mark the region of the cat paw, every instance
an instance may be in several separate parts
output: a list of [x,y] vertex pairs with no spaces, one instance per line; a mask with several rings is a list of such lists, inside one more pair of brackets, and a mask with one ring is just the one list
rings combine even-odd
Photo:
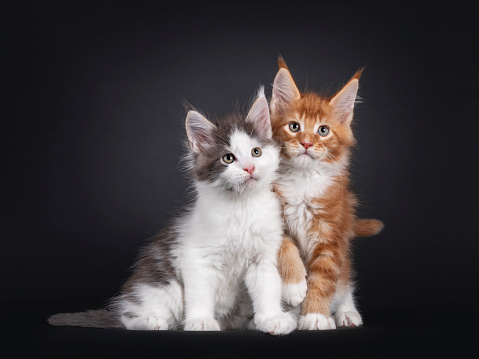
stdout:
[[355,311],[348,311],[346,312],[340,312],[336,314],[336,323],[338,327],[357,327],[362,325],[363,324],[362,319],[359,313]]
[[168,324],[166,320],[153,316],[148,317],[137,317],[130,319],[126,326],[127,326],[127,329],[136,330],[168,330]]
[[301,315],[298,322],[298,329],[303,330],[318,330],[337,329],[333,318],[324,316],[323,314],[317,313],[310,313],[305,315]]
[[305,278],[301,282],[292,284],[282,284],[282,297],[286,304],[296,307],[303,302],[306,296],[307,288],[307,283]]
[[264,317],[256,315],[255,318],[256,329],[263,332],[268,333],[272,335],[284,335],[289,333],[293,331],[297,326],[296,322],[292,316],[288,313],[282,313],[272,317]]
[[212,318],[198,318],[194,319],[190,319],[185,321],[184,330],[187,331],[219,331],[220,329],[219,323],[214,319]]

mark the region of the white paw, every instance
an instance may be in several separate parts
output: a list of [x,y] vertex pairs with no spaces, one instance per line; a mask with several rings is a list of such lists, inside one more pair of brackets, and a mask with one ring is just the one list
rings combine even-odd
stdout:
[[362,319],[359,313],[355,311],[348,311],[346,312],[340,312],[336,313],[336,323],[338,327],[357,327],[362,325],[363,324]]
[[306,297],[307,287],[307,283],[305,278],[301,282],[293,284],[282,284],[282,297],[285,302],[289,305],[295,307],[302,303]]
[[311,313],[304,316],[300,316],[298,323],[298,328],[301,330],[319,330],[336,329],[336,326],[334,322],[333,318],[329,317],[328,318],[322,314],[318,313]]
[[153,316],[148,317],[137,317],[130,319],[126,329],[139,330],[168,330],[168,323],[164,319]]
[[219,323],[214,319],[212,318],[197,318],[195,319],[190,319],[185,321],[184,331],[219,331],[220,329]]
[[293,331],[297,326],[296,322],[292,316],[288,313],[282,313],[272,317],[264,317],[260,315],[256,315],[254,321],[256,325],[256,329],[273,335],[282,335],[287,334]]

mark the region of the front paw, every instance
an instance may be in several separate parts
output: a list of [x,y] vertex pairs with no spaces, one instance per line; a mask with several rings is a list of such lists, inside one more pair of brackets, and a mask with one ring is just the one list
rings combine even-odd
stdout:
[[305,278],[301,282],[297,283],[283,284],[282,287],[282,297],[286,304],[296,307],[303,302],[306,296],[307,288],[307,283]]
[[340,312],[336,314],[336,323],[338,327],[357,327],[362,325],[363,324],[362,319],[359,313],[355,311],[348,311],[346,312]]
[[336,326],[334,322],[333,318],[324,316],[323,314],[317,313],[310,313],[305,315],[300,316],[298,323],[298,329],[303,330],[319,330],[336,329]]
[[185,321],[184,330],[187,331],[219,331],[220,329],[219,323],[214,319],[212,318],[198,318],[194,319],[189,319]]
[[274,335],[282,335],[287,334],[293,331],[297,326],[296,322],[292,316],[288,313],[282,313],[272,317],[264,317],[260,315],[256,315],[254,320],[257,330]]

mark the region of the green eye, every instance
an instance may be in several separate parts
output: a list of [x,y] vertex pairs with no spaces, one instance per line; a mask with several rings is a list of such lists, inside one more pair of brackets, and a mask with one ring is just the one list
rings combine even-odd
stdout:
[[251,154],[252,152],[252,156],[255,157],[260,157],[262,154],[262,152],[260,148],[253,148]]
[[289,124],[289,129],[293,132],[298,132],[300,130],[300,126],[299,123],[295,122],[293,122]]
[[230,164],[234,162],[235,160],[235,156],[233,154],[229,153],[227,154],[222,157],[223,162],[227,164]]
[[327,126],[320,126],[318,130],[319,135],[322,136],[326,136],[328,135],[330,130],[329,129]]

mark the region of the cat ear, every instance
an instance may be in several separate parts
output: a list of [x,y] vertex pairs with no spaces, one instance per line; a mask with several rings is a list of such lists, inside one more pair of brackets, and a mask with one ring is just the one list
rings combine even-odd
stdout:
[[271,113],[275,115],[280,113],[292,102],[299,99],[301,95],[283,59],[280,55],[278,62],[280,68],[274,80],[271,104]]
[[185,125],[190,147],[192,151],[198,153],[204,151],[205,149],[213,144],[212,132],[216,129],[216,126],[199,113],[195,111],[190,110],[187,115]]
[[264,87],[262,85],[258,92],[257,98],[253,104],[247,116],[245,121],[252,123],[262,136],[272,139],[272,133],[268,103],[265,97],[264,91]]
[[333,116],[341,123],[345,123],[349,124],[352,120],[353,116],[353,111],[355,103],[357,99],[357,95],[359,84],[359,79],[364,69],[364,68],[359,70],[343,88],[331,99],[329,103],[333,110]]

